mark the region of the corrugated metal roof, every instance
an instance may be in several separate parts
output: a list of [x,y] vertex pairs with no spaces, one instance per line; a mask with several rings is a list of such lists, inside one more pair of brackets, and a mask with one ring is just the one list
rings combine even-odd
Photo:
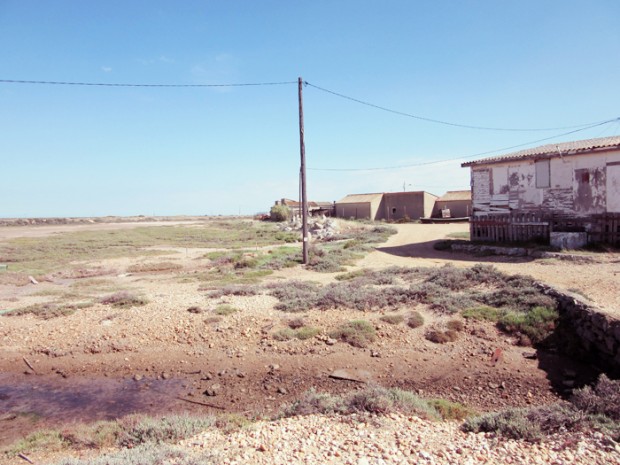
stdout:
[[370,194],[354,194],[348,195],[336,203],[338,204],[349,203],[362,203],[371,202],[378,199],[380,200],[384,193],[372,193]]
[[460,166],[465,167],[474,165],[499,163],[512,160],[516,160],[547,156],[573,155],[598,149],[613,148],[620,148],[620,136],[607,137],[568,142],[554,143],[507,154],[464,163]]
[[462,190],[460,191],[447,191],[444,195],[437,199],[437,201],[470,201],[472,197],[471,194],[471,190]]

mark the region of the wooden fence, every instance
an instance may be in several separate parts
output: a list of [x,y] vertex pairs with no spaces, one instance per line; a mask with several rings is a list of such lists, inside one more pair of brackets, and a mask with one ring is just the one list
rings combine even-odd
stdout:
[[512,242],[518,242],[539,241],[549,243],[550,232],[586,232],[588,236],[588,243],[603,243],[615,245],[620,245],[620,213],[610,213],[593,215],[586,217],[573,217],[563,214],[556,214],[537,212],[514,212],[507,214],[497,214],[475,215],[470,218],[471,241]]

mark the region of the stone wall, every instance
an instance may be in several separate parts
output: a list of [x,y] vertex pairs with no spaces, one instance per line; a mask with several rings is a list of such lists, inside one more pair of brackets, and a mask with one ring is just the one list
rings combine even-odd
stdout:
[[594,366],[614,377],[620,377],[620,320],[606,314],[579,296],[569,293],[561,292],[551,287],[539,284],[542,291],[557,300],[560,319],[557,330],[559,349],[568,354],[590,363]]

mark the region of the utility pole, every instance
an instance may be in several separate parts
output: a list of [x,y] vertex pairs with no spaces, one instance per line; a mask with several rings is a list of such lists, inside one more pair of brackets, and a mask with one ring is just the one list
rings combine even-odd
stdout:
[[303,96],[302,92],[303,82],[301,77],[298,77],[298,84],[299,116],[300,148],[301,166],[300,168],[301,188],[302,226],[302,232],[303,264],[308,264],[308,233],[307,214],[308,210],[307,206],[306,185],[305,145],[304,138],[303,102]]

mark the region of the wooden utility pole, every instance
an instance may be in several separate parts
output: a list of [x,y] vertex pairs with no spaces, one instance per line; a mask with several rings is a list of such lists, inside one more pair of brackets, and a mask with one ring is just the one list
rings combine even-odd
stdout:
[[300,148],[301,164],[300,172],[301,184],[301,198],[302,220],[303,264],[308,264],[308,229],[307,216],[308,210],[306,190],[306,176],[305,153],[304,131],[303,108],[303,96],[302,92],[303,82],[301,77],[298,77],[298,84],[299,116]]

